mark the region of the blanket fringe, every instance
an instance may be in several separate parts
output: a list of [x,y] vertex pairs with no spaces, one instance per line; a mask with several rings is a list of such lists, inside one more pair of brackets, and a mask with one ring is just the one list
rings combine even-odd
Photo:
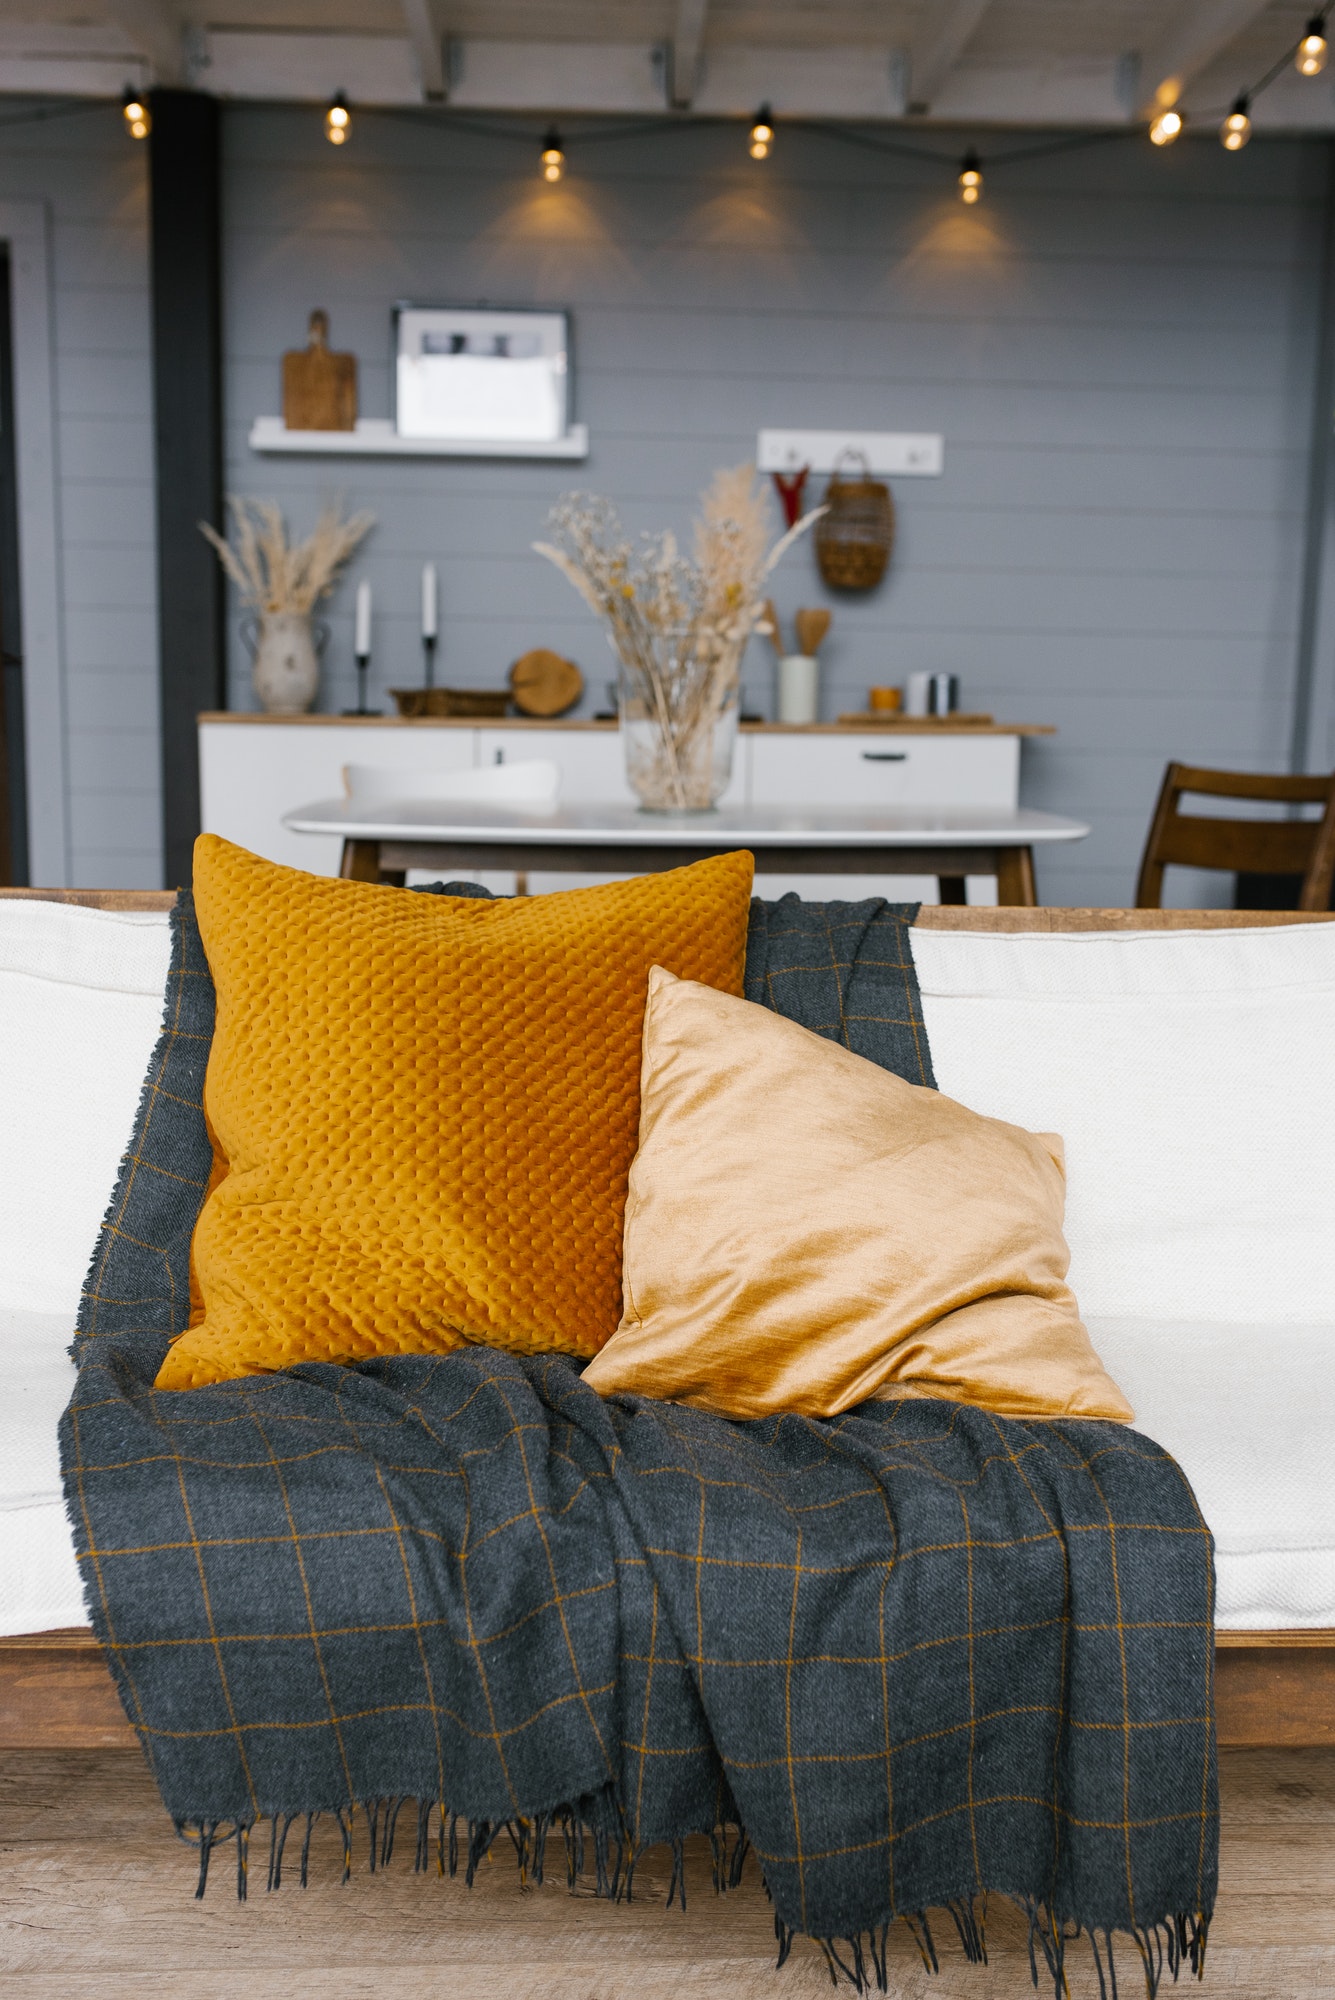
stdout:
[[[554,1810],[500,1821],[464,1819],[438,1800],[415,1799],[414,1872],[463,1877],[469,1888],[499,1840],[510,1840],[521,1885],[543,1886],[549,1839],[558,1832],[563,1847],[568,1891],[592,1873],[595,1895],[611,1901],[631,1901],[637,1864],[646,1849],[635,1849],[624,1822],[602,1794]],[[266,1890],[280,1889],[288,1837],[297,1819],[306,1819],[300,1855],[300,1884],[307,1887],[312,1836],[317,1818],[332,1818],[342,1838],[342,1882],[352,1874],[354,1825],[359,1812],[365,1821],[370,1872],[386,1869],[393,1858],[398,1822],[409,1796],[386,1796],[318,1812],[271,1814]],[[1086,1938],[1094,1961],[1101,2000],[1119,2000],[1113,1932],[1059,1919],[1048,1903],[1011,1897],[1028,1921],[1027,1949],[1032,1982],[1036,1990],[1045,1971],[1056,2000],[1068,2000],[1067,1959],[1070,1944]],[[814,1936],[834,1987],[846,1982],[859,1995],[888,1992],[888,1940],[893,1921],[904,1923],[928,1972],[938,1973],[940,1963],[928,1911],[921,1909],[851,1936]],[[1147,2000],[1157,2000],[1166,1972],[1175,1983],[1184,1968],[1202,1980],[1210,1919],[1207,1912],[1177,1912],[1154,1924],[1125,1927],[1141,1961]],[[177,1835],[200,1853],[195,1899],[204,1898],[214,1850],[236,1841],[236,1897],[248,1899],[250,1835],[257,1820],[177,1822]],[[720,1895],[739,1887],[750,1848],[744,1827],[723,1820],[709,1829],[714,1892]],[[966,1962],[987,1965],[987,1894],[957,1897],[940,1906],[953,1924]],[[685,1836],[666,1841],[672,1860],[666,1902],[686,1907]],[[799,1934],[775,1911],[776,1969],[784,1967]]]

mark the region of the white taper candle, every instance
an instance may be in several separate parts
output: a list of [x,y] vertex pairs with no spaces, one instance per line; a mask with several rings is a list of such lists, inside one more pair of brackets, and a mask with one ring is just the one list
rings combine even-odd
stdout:
[[372,595],[370,582],[364,579],[358,586],[356,596],[354,654],[361,659],[370,655],[371,649],[371,623]]
[[428,562],[424,565],[422,573],[421,608],[421,628],[423,639],[435,639],[438,633],[437,586],[437,572],[435,563]]

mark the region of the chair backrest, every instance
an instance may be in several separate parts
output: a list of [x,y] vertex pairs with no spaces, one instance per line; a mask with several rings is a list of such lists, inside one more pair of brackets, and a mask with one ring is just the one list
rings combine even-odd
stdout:
[[[1168,764],[1149,832],[1137,886],[1136,908],[1160,908],[1166,864],[1255,875],[1289,875],[1301,880],[1295,907],[1306,912],[1328,909],[1335,872],[1335,776],[1277,776],[1204,769],[1173,762]],[[1179,801],[1186,793],[1237,800],[1321,804],[1325,809],[1319,818],[1274,820],[1182,814]]]
[[453,769],[395,769],[350,763],[343,767],[344,787],[350,802],[367,806],[406,800],[554,807],[560,794],[561,767],[552,759],[529,759],[477,768]]

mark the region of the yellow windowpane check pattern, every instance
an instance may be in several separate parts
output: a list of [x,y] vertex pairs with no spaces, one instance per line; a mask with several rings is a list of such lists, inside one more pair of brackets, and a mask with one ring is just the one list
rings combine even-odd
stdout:
[[753,902],[747,954],[745,997],[872,1061],[911,1083],[933,1087],[934,1078],[912,954],[910,929],[919,905],[893,905],[874,898],[859,902],[809,902],[791,894],[775,902]]
[[196,846],[194,902],[218,1000],[204,1105],[226,1171],[199,1214],[192,1251],[202,1310],[163,1363],[158,1386],[177,1389],[311,1360],[351,1361],[382,1353],[442,1352],[471,1340],[526,1351],[594,1352],[618,1322],[624,1185],[637,1138],[641,1028],[649,969],[656,962],[740,994],[753,863],[749,854],[733,854],[628,882],[541,898],[495,901],[420,896],[304,875],[205,835]]
[[568,1360],[477,1350],[229,1382],[184,1398],[132,1385],[96,1342],[68,1422],[66,1457],[96,1621],[173,1817],[194,1827],[414,1799],[433,1826],[454,1813],[476,1828],[538,1823],[567,1806],[624,1855],[696,1829],[746,1829],[786,1927],[834,1939],[993,1889],[1101,1931],[1206,1917],[1214,1900],[1216,1816],[1211,1690],[1213,1640],[1209,1536],[1178,1468],[1154,1445],[1118,1424],[1020,1422],[937,1401],[875,1406],[826,1423],[786,1417],[745,1425],[634,1398],[602,1403]]
[[[901,1913],[931,1953],[927,1910],[975,1949],[982,1889],[1019,1896],[1059,1980],[1063,1924],[1124,1931],[1161,1969],[1200,1946],[1216,1889],[1217,1819],[1212,1711],[1213,1611],[1210,1539],[1181,1472],[1158,1447],[1119,1424],[1018,1422],[938,1401],[873,1406],[827,1423],[787,1417],[742,1425],[634,1398],[604,1402],[578,1380],[577,1363],[479,1349],[232,1380],[181,1397],[152,1387],[168,1339],[188,1310],[184,1253],[209,1161],[198,1090],[212,1022],[212,985],[182,898],[164,1038],[80,1316],[81,1374],[62,1431],[62,1460],[92,1617],[172,1817],[209,1839],[239,1825],[237,1884],[245,1884],[246,1829],[274,1812],[294,1877],[312,1812],[339,1811],[364,1867],[371,1834],[398,1815],[422,1864],[473,1859],[508,1824],[531,1871],[545,1834],[579,1820],[609,1887],[617,1855],[700,1828],[745,1833],[760,1855],[782,1932],[805,1929],[875,1975],[879,1923]],[[788,1014],[869,1055],[868,1035],[910,1081],[931,1082],[905,929],[911,913],[786,904],[754,907],[747,969]]]

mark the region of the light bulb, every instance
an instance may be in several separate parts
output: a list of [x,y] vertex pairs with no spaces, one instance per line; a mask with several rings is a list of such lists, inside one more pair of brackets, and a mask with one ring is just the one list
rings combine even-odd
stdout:
[[556,183],[562,179],[565,167],[565,156],[558,131],[554,127],[548,131],[543,140],[540,159],[543,177],[548,183]]
[[1149,137],[1152,143],[1160,147],[1172,144],[1180,135],[1184,127],[1184,116],[1176,110],[1170,108],[1159,113],[1152,122],[1149,128]]
[[979,157],[974,150],[970,149],[963,159],[959,179],[960,198],[965,205],[974,205],[981,200],[983,189],[983,178]]
[[1248,143],[1252,132],[1248,98],[1244,95],[1235,100],[1232,110],[1222,123],[1220,130],[1220,137],[1223,147],[1231,152],[1239,151]]
[[1299,73],[1306,77],[1313,77],[1321,73],[1326,65],[1329,51],[1325,31],[1324,17],[1318,15],[1310,19],[1303,37],[1298,46],[1295,57],[1295,65]]
[[349,136],[350,128],[350,113],[341,91],[332,101],[325,115],[325,134],[330,143],[337,146],[344,144]]
[[123,116],[128,133],[135,140],[144,140],[151,131],[152,122],[150,113],[144,99],[132,91],[127,90],[123,105]]
[[769,156],[774,137],[771,108],[766,104],[761,106],[749,134],[749,152],[752,159],[763,160]]

